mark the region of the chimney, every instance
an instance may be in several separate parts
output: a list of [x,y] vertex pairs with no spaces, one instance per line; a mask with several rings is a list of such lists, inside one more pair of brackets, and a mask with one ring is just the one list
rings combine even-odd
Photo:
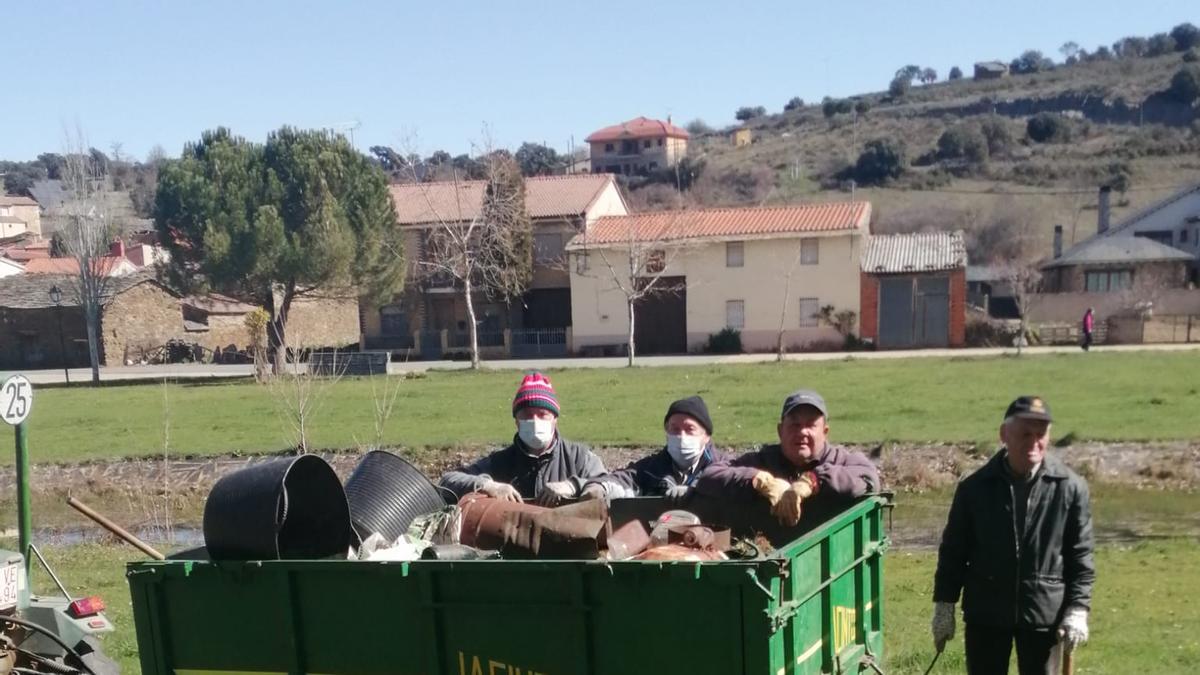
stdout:
[[125,246],[123,241],[117,240],[110,245],[110,256],[120,258],[125,257]]
[[1098,198],[1098,215],[1097,234],[1103,234],[1108,231],[1110,224],[1110,208],[1111,186],[1105,185],[1100,187]]
[[1062,255],[1063,233],[1063,225],[1054,225],[1053,248],[1053,258],[1058,260]]

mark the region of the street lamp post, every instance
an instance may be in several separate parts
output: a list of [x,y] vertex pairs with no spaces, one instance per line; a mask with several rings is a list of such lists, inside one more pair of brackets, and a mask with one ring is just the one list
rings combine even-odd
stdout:
[[56,313],[59,331],[60,347],[60,354],[63,361],[64,375],[66,383],[70,384],[69,375],[69,359],[65,347],[65,343],[61,311],[62,291],[57,285],[53,285],[49,292],[50,298],[56,308]]

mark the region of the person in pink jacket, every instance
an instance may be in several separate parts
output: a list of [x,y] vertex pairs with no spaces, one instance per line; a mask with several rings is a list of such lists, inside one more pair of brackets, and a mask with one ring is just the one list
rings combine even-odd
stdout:
[[1092,307],[1089,307],[1084,314],[1082,321],[1082,342],[1081,346],[1084,351],[1089,351],[1093,339],[1094,319],[1094,312]]

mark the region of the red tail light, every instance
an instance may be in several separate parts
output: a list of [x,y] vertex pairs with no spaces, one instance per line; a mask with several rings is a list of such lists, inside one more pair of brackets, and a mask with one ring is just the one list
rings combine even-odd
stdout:
[[69,615],[75,618],[80,618],[94,615],[103,611],[105,606],[101,598],[97,596],[90,596],[90,597],[78,599],[70,603],[67,609]]

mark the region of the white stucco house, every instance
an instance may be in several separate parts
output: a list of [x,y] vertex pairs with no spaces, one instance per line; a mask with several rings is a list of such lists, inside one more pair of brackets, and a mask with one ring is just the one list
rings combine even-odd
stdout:
[[782,317],[785,346],[793,350],[815,342],[841,340],[838,332],[815,317],[822,307],[859,312],[860,299],[860,260],[869,229],[871,206],[866,201],[751,208],[720,208],[658,212],[600,218],[569,242],[572,322],[575,352],[619,352],[628,339],[629,315],[626,290],[652,284],[652,293],[635,303],[634,320],[635,346],[639,354],[700,351],[710,336],[728,327],[739,330],[744,351],[767,351],[776,349]]

